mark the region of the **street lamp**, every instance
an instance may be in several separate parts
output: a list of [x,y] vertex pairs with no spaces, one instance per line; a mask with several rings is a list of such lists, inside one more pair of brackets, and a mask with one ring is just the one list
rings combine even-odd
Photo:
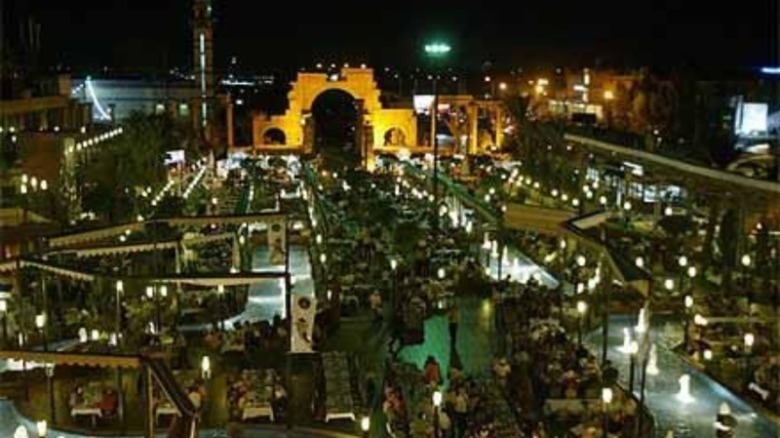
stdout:
[[629,374],[629,393],[633,393],[634,382],[635,378],[635,370],[636,356],[639,350],[639,345],[636,340],[632,340],[629,346],[630,363]]
[[116,307],[115,312],[115,318],[116,320],[115,327],[117,334],[121,332],[121,298],[124,292],[124,285],[122,280],[117,280],[115,284],[115,288],[116,292],[115,297],[115,302]]
[[744,334],[745,360],[745,389],[749,386],[751,379],[752,370],[751,369],[752,349],[755,342],[755,336],[749,332]]
[[35,326],[40,332],[42,338],[43,346],[44,351],[48,351],[48,343],[45,329],[46,323],[46,316],[44,312],[35,316]]
[[8,347],[8,340],[7,321],[7,317],[8,305],[6,300],[0,300],[0,314],[2,317],[2,325],[3,345],[4,349]]
[[439,268],[437,271],[437,277],[441,280],[443,280],[445,278],[446,274],[445,269],[443,268]]
[[690,338],[689,334],[690,326],[690,313],[693,306],[694,302],[693,296],[687,294],[684,299],[685,314],[684,315],[685,322],[684,331],[684,345],[687,353],[689,348],[689,344]]
[[209,356],[203,356],[201,362],[201,369],[202,377],[205,379],[210,379],[211,375],[211,364]]
[[442,393],[438,390],[433,392],[432,399],[434,410],[433,417],[434,415],[434,437],[439,438],[439,412],[442,401]]
[[224,301],[225,288],[223,284],[219,284],[217,287],[217,292],[219,304],[219,311],[220,327],[223,332],[225,329],[225,316]]
[[[437,77],[434,71],[433,78],[433,98],[431,110],[431,140],[433,148],[433,195],[434,199],[433,206],[435,209],[438,204],[439,195],[438,186],[439,148],[437,136],[437,122],[438,100]],[[433,60],[443,58],[452,50],[449,44],[441,42],[434,42],[425,45],[424,49],[427,56]],[[438,234],[438,217],[434,216],[434,232]]]
[[576,262],[579,267],[584,267],[586,263],[586,258],[582,255],[578,255],[576,259]]
[[577,315],[578,313],[577,324],[577,336],[578,346],[582,346],[582,319],[587,310],[587,304],[584,300],[579,300],[576,305]]
[[363,437],[366,438],[369,436],[370,424],[370,419],[367,415],[361,418],[360,426],[363,433]]
[[747,302],[748,324],[750,325],[751,312],[752,300],[752,295],[751,286],[749,278],[749,269],[751,266],[752,262],[751,258],[749,254],[744,254],[741,258],[741,263],[743,267],[743,283],[745,290],[746,294]]
[[602,388],[601,396],[603,404],[603,426],[602,437],[606,438],[608,435],[608,423],[609,419],[608,414],[608,410],[609,406],[612,401],[613,397],[613,392],[611,388],[607,387]]

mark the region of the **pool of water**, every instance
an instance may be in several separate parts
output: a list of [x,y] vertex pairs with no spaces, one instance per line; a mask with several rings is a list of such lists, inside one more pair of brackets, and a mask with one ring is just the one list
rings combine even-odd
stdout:
[[[657,427],[656,436],[663,437],[667,431],[672,430],[675,438],[714,437],[714,421],[720,404],[727,402],[738,421],[736,436],[740,438],[780,438],[780,426],[767,417],[758,412],[730,391],[704,373],[690,365],[670,349],[675,340],[682,336],[673,336],[677,330],[663,322],[651,328],[650,339],[656,344],[659,374],[654,376],[647,374],[645,398],[647,406],[655,418]],[[610,319],[608,338],[608,357],[619,370],[621,383],[627,388],[630,362],[629,356],[617,350],[623,343],[623,329],[636,324],[636,318],[627,316],[615,316]],[[690,392],[695,401],[684,403],[676,397],[679,390],[679,378],[684,374],[690,374]],[[592,351],[601,351],[601,329],[587,336],[587,341]],[[639,372],[635,384],[635,392],[638,392]]]

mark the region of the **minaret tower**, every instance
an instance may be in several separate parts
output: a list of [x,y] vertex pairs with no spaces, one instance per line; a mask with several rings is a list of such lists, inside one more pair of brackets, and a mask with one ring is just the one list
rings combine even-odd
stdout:
[[213,38],[212,8],[210,0],[193,0],[192,16],[193,48],[193,69],[197,85],[200,91],[200,121],[202,127],[206,127],[214,102]]

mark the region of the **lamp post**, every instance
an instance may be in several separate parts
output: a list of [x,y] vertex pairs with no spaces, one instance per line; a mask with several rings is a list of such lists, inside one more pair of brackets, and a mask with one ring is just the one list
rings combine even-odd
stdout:
[[743,285],[747,299],[747,307],[748,325],[749,329],[752,326],[751,321],[751,316],[752,294],[751,287],[749,279],[749,271],[752,261],[750,255],[744,254],[741,258],[741,264],[743,268]]
[[394,258],[390,258],[390,265],[392,273],[392,294],[391,301],[393,305],[393,312],[395,312],[395,307],[397,304],[397,294],[398,272],[397,270],[398,266],[398,261]]
[[[435,213],[439,203],[438,178],[438,173],[439,149],[437,137],[437,121],[438,101],[437,76],[435,71],[433,77],[433,98],[431,110],[431,144],[433,148],[433,192],[434,200],[433,204],[434,212],[434,233],[438,234],[438,217]],[[427,56],[433,60],[444,58],[451,50],[451,45],[440,42],[433,42],[435,43],[426,44],[424,48]]]
[[587,304],[585,301],[579,300],[576,305],[577,315],[578,313],[577,322],[577,339],[578,347],[582,347],[582,319],[587,310]]
[[163,285],[158,288],[154,286],[146,286],[146,294],[148,298],[154,300],[155,310],[155,324],[157,332],[159,333],[161,329],[161,310],[160,297],[164,298],[167,297],[167,286]]
[[42,313],[35,316],[35,326],[40,332],[43,345],[43,350],[47,352],[48,350],[48,345],[46,329],[46,313]]
[[7,321],[7,317],[8,305],[6,300],[0,300],[0,314],[2,317],[2,325],[3,347],[6,348],[8,347],[8,342]]
[[437,390],[433,392],[432,399],[434,411],[433,413],[434,437],[438,438],[440,434],[439,416],[439,412],[442,401],[442,397],[443,397],[441,392]]
[[751,379],[752,369],[751,371],[752,348],[755,342],[755,336],[749,332],[744,335],[745,359],[745,388],[749,387]]
[[122,280],[117,280],[115,284],[115,292],[116,290],[115,299],[115,313],[115,330],[117,338],[117,343],[120,337],[119,335],[121,331],[121,302],[122,296],[124,292],[124,285]]
[[577,282],[579,282],[582,275],[583,268],[586,266],[587,260],[585,256],[581,254],[576,256],[575,260],[577,267],[574,280]]
[[211,364],[209,356],[203,356],[201,360],[201,374],[202,378],[206,379],[210,379],[211,377],[212,370],[211,369]]
[[47,388],[49,407],[49,419],[52,423],[56,423],[56,414],[53,379],[55,363],[45,363],[44,369],[47,381]]
[[670,278],[668,278],[664,280],[664,288],[666,289],[668,293],[671,293],[673,291],[674,287],[674,280]]
[[601,396],[603,404],[603,414],[602,437],[605,438],[608,436],[609,416],[608,410],[613,398],[613,393],[611,388],[607,387],[602,388]]
[[689,333],[690,325],[690,313],[692,308],[694,304],[694,300],[692,295],[686,295],[684,299],[684,346],[686,350],[686,354],[690,347],[690,337]]
[[220,327],[221,331],[225,332],[225,320],[224,297],[225,289],[223,284],[219,284],[217,289],[219,312],[218,319],[219,317]]
[[629,354],[630,358],[629,371],[629,393],[633,393],[634,384],[635,376],[636,360],[636,356],[639,350],[639,346],[638,341],[634,340],[630,342]]
[[688,259],[684,254],[678,258],[678,264],[681,269],[681,272],[679,278],[680,288],[680,292],[683,293],[685,292],[685,271],[688,265]]
[[370,417],[368,416],[364,416],[361,420],[360,425],[363,437],[367,438],[369,437],[370,425]]

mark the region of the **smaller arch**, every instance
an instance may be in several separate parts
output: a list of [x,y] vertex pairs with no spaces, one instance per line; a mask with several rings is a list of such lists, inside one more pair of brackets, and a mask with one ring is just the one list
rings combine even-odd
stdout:
[[280,128],[276,127],[269,127],[263,131],[261,138],[262,138],[262,143],[268,145],[286,145],[286,135],[284,131]]
[[407,146],[407,137],[405,133],[401,128],[397,127],[391,127],[385,131],[383,138],[383,146]]

